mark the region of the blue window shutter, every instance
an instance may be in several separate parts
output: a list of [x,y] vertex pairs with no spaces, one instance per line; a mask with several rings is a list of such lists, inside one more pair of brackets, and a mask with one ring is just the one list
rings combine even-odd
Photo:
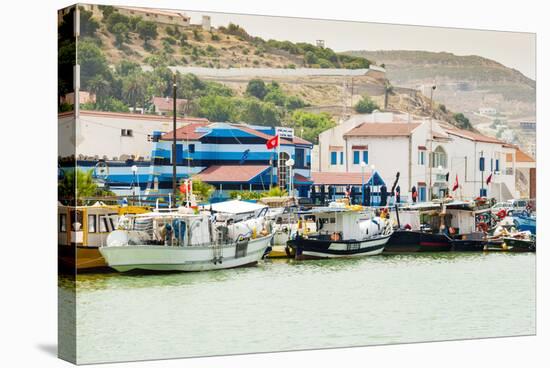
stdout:
[[337,163],[337,152],[331,152],[331,165],[336,165]]
[[495,164],[495,169],[496,171],[500,171],[499,166],[499,159],[496,159]]
[[353,151],[353,163],[355,164],[359,164],[360,162],[359,163],[360,157],[360,152],[358,151]]
[[340,152],[340,165],[343,165],[344,157],[343,152]]
[[368,151],[363,151],[363,160],[367,165],[369,161],[368,160]]

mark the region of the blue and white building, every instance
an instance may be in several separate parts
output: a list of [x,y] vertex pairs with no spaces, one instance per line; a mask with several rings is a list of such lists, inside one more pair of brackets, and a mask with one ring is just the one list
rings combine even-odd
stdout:
[[[311,155],[312,143],[295,136],[292,129],[287,128],[228,123],[214,123],[198,118],[177,118],[176,148],[177,180],[195,177],[216,186],[215,198],[226,198],[232,190],[267,190],[274,184],[288,189],[291,175],[295,194],[307,197],[311,182]],[[59,122],[60,135],[66,135],[66,141],[74,143],[74,147],[68,147],[66,154],[60,151],[60,172],[77,168],[84,170],[93,170],[94,176],[105,183],[114,192],[121,195],[157,193],[170,193],[172,189],[172,147],[173,141],[172,118],[163,116],[82,111],[77,119],[60,117]],[[266,142],[276,135],[281,136],[279,149],[267,149]],[[291,157],[294,163],[291,168],[287,164]]]

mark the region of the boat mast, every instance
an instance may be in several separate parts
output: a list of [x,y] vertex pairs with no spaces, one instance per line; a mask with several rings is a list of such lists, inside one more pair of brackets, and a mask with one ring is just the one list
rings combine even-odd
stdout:
[[176,120],[177,122],[176,107],[177,103],[176,102],[177,92],[176,73],[173,76],[173,131],[172,154],[172,187],[173,191],[172,200],[172,206],[176,208],[177,185],[177,173],[176,150]]
[[434,163],[433,148],[433,121],[432,117],[433,111],[433,93],[436,88],[435,83],[431,86],[430,93],[430,105],[429,109],[430,127],[430,141],[429,164],[429,180],[428,197],[429,195],[428,201],[431,201],[433,196],[432,179],[432,167]]

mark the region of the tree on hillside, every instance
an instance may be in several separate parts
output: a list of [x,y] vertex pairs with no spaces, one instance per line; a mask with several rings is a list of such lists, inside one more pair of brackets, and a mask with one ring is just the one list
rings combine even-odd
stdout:
[[116,23],[112,29],[112,33],[114,34],[115,38],[115,45],[120,48],[123,44],[123,43],[127,41],[129,32],[129,28],[126,24],[122,23]]
[[457,124],[461,129],[471,130],[473,128],[468,118],[462,113],[457,113],[453,115],[453,117]]
[[120,76],[126,76],[135,71],[140,70],[140,66],[138,63],[130,61],[124,59],[115,67],[116,73]]
[[379,109],[379,107],[368,95],[364,95],[361,100],[357,102],[354,106],[354,110],[358,113],[371,113],[375,110]]
[[263,102],[253,98],[248,98],[246,99],[236,99],[232,100],[236,103],[239,112],[238,116],[238,120],[248,123],[253,124],[269,126],[273,126],[280,125],[281,115],[276,106],[270,102]]
[[81,83],[84,90],[87,88],[88,81],[98,75],[101,75],[108,79],[108,75],[110,75],[110,71],[105,57],[98,46],[94,42],[83,40],[78,43],[78,62],[80,66]]
[[88,86],[87,88],[89,92],[95,94],[96,98],[96,102],[99,103],[103,101],[110,94],[111,90],[110,84],[105,79],[102,75],[96,75],[88,81]]
[[125,98],[135,110],[139,101],[144,102],[146,84],[143,77],[142,73],[133,73],[123,80],[123,93]]
[[314,143],[318,143],[318,137],[320,133],[337,125],[328,113],[321,113],[319,114],[297,110],[292,114],[290,125],[296,130],[300,132],[303,130],[303,138]]
[[137,33],[138,33],[140,38],[144,41],[144,46],[148,46],[148,41],[152,39],[156,39],[157,35],[158,35],[157,30],[157,26],[154,22],[141,20],[136,26]]
[[246,93],[251,96],[257,97],[258,99],[263,100],[268,91],[267,90],[266,86],[263,80],[259,79],[251,79],[248,83],[246,90]]
[[232,122],[236,121],[236,110],[234,105],[230,97],[218,96],[213,95],[209,95],[200,98],[198,102],[198,114],[200,117],[204,117],[213,122]]
[[80,7],[80,32],[81,36],[94,37],[96,32],[99,27],[99,22],[92,17],[93,13],[84,9],[84,8]]

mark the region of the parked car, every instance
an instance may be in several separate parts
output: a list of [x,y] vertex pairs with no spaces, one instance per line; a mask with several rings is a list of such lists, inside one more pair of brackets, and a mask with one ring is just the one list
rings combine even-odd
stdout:
[[506,214],[508,214],[509,211],[513,211],[514,209],[512,204],[508,201],[509,202],[498,202],[494,205],[491,208],[491,213],[495,215],[502,210],[506,210]]

